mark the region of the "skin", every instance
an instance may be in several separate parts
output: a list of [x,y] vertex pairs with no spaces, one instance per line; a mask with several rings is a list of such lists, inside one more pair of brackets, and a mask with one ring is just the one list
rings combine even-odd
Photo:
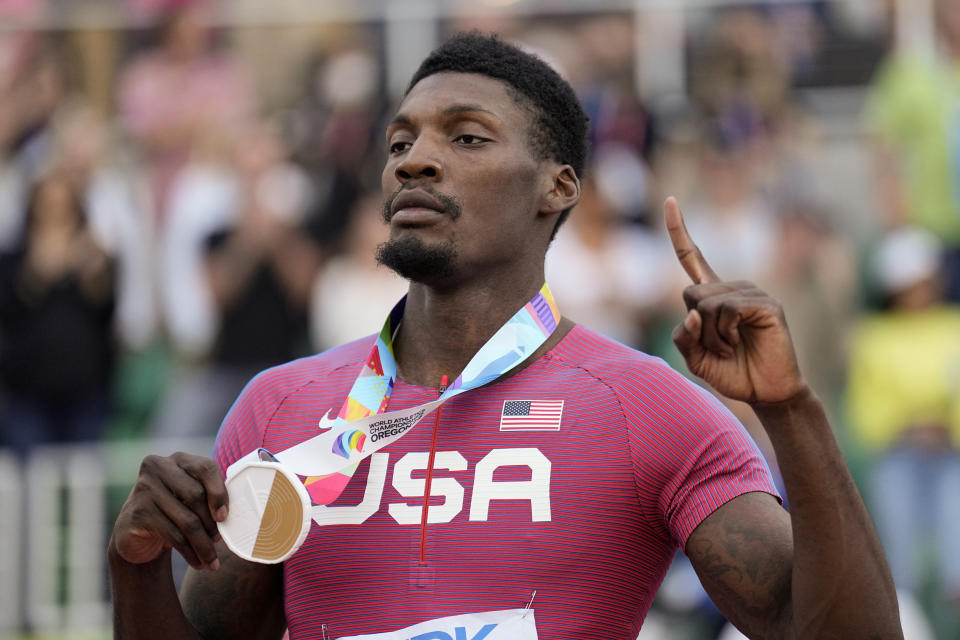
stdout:
[[[463,213],[456,221],[441,213],[412,209],[391,218],[390,240],[414,233],[426,244],[452,244],[458,257],[452,274],[441,282],[411,282],[404,322],[396,343],[400,377],[417,385],[436,386],[444,373],[453,378],[492,334],[540,289],[544,281],[543,260],[557,215],[580,199],[580,183],[571,167],[532,156],[526,132],[529,115],[517,105],[501,82],[473,74],[440,73],[421,80],[408,95],[386,132],[390,154],[381,179],[384,194],[430,190],[458,199]],[[482,307],[484,314],[472,313]]]
[[676,255],[693,284],[683,292],[688,314],[672,335],[690,370],[726,396],[752,404],[773,445],[791,507],[789,516],[770,495],[755,493],[734,498],[707,517],[688,539],[686,552],[710,596],[726,616],[751,638],[902,638],[895,589],[879,540],[843,459],[822,406],[801,375],[781,305],[749,282],[721,282],[690,237],[675,199],[669,198],[665,205],[665,221]]
[[[725,614],[753,638],[901,638],[893,584],[872,527],[842,459],[820,405],[801,377],[780,305],[748,283],[724,283],[715,275],[687,234],[675,199],[665,203],[666,223],[679,261],[694,283],[683,293],[689,312],[673,336],[690,369],[723,394],[752,403],[769,434],[781,464],[794,519],[771,496],[753,493],[735,498],[707,517],[689,538],[686,550],[707,589]],[[416,384],[435,386],[443,374],[456,375],[485,340],[539,289],[543,281],[543,259],[558,214],[578,201],[581,186],[570,166],[535,157],[527,144],[528,117],[499,81],[476,75],[445,73],[425,78],[409,93],[387,132],[390,154],[383,173],[383,190],[389,201],[397,192],[439,194],[455,198],[463,208],[459,218],[428,207],[389,207],[391,240],[417,237],[424,245],[453,246],[457,257],[445,278],[411,283],[405,318],[395,343],[401,377]],[[280,568],[237,561],[217,540],[215,522],[226,516],[227,496],[215,464],[208,459],[178,453],[170,458],[149,457],[118,519],[109,550],[118,638],[280,638],[284,629]],[[169,549],[180,550],[195,569],[188,573],[179,605],[170,576]],[[566,319],[542,351],[556,343],[572,325]]]

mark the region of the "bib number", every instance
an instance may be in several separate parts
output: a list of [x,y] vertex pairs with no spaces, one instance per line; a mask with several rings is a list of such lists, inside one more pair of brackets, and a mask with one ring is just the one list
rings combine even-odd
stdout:
[[342,637],[337,640],[538,640],[533,609],[511,609],[454,616],[436,619],[391,632],[384,633]]

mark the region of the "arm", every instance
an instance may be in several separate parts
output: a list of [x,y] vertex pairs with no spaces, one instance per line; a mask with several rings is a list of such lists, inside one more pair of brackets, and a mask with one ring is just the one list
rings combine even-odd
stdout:
[[[232,554],[221,541],[216,544],[221,567],[215,572],[188,569],[180,593],[184,613],[203,638],[235,638],[280,639],[287,628],[283,603],[283,564],[268,565],[249,562]],[[238,611],[254,611],[254,615],[237,615]]]
[[[228,504],[226,490],[215,463],[210,459],[178,453],[165,459],[152,455],[143,461],[138,479],[119,515],[108,548],[114,615],[115,637],[119,639],[146,639],[281,638],[285,627],[282,605],[282,565],[259,565],[236,558],[220,543],[215,523],[226,518]],[[170,562],[170,548],[177,549],[192,567],[183,583],[181,604],[175,589]]]
[[727,397],[750,402],[773,443],[791,507],[789,517],[771,497],[753,493],[735,498],[706,518],[689,538],[685,549],[708,592],[728,618],[752,637],[799,638],[901,638],[895,589],[881,547],[862,501],[847,470],[822,407],[801,376],[780,305],[750,284],[721,282],[688,236],[676,200],[667,200],[666,221],[678,258],[694,283],[683,292],[689,314],[674,332],[674,340],[691,370]]

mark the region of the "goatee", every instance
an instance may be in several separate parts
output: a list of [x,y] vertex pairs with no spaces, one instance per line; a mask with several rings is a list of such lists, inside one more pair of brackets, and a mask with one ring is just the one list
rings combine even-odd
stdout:
[[428,282],[445,279],[453,274],[456,255],[453,245],[449,242],[438,245],[427,245],[417,236],[405,234],[399,238],[390,240],[377,246],[376,256],[377,262],[391,269],[408,280],[419,282]]
[[[398,238],[392,239],[378,246],[376,253],[377,262],[391,269],[406,279],[419,282],[428,282],[445,279],[452,275],[457,255],[453,243],[449,241],[439,245],[428,245],[415,235],[405,234]],[[383,220],[389,224],[393,214],[393,201],[405,189],[419,188],[441,203],[443,208],[441,212],[452,220],[457,220],[463,211],[458,199],[437,192],[428,184],[407,183],[401,186],[384,200],[382,211]]]

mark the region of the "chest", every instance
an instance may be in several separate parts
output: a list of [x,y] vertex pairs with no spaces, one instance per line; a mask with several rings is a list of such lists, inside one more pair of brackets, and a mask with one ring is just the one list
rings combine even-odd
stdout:
[[[523,607],[536,590],[537,624],[543,638],[570,637],[570,602],[586,603],[574,619],[585,629],[610,629],[610,620],[601,623],[591,617],[615,614],[630,638],[639,612],[644,612],[675,550],[656,508],[657,495],[645,491],[622,411],[606,386],[573,373],[495,384],[457,397],[426,417],[401,438],[363,460],[340,497],[328,505],[314,505],[311,530],[303,546],[285,565],[288,617],[292,628],[304,629],[319,619],[341,634],[393,629],[437,616]],[[329,407],[317,399],[308,407],[291,398],[272,419],[278,424],[302,421],[307,429],[337,402],[331,395]],[[397,386],[390,400],[389,410],[419,405],[436,397],[436,391]],[[378,601],[383,620],[368,617],[371,598]],[[318,596],[335,587],[337,601]]]

